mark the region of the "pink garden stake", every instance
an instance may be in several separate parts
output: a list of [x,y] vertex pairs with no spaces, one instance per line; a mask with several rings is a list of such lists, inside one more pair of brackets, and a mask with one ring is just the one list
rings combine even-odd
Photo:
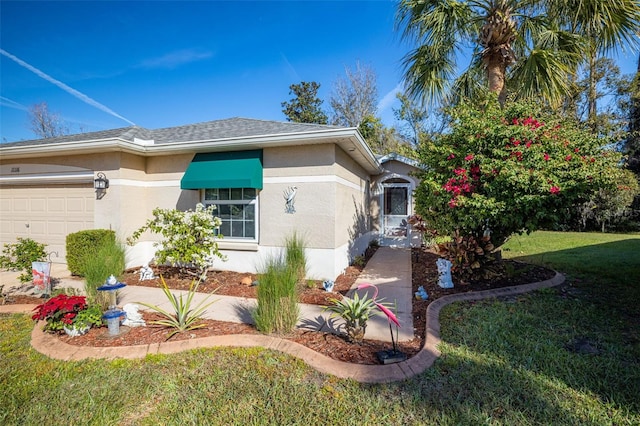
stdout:
[[393,351],[383,351],[377,353],[379,359],[385,364],[393,363],[405,360],[406,359],[406,355],[398,351],[396,341],[394,338],[392,327],[393,322],[399,329],[400,324],[395,314],[389,309],[381,303],[377,302],[376,300],[378,293],[378,288],[374,285],[367,283],[363,283],[357,287],[357,290],[372,287],[375,291],[372,300],[377,307],[387,316],[393,347]]

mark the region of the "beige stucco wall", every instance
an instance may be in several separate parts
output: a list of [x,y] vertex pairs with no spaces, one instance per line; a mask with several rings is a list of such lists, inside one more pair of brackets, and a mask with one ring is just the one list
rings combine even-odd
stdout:
[[[264,186],[259,195],[260,211],[260,246],[282,246],[284,239],[295,231],[304,237],[309,248],[334,248],[336,243],[332,230],[335,225],[336,181],[331,178],[335,161],[335,153],[332,143],[302,147],[287,147],[264,149],[263,154],[263,172]],[[296,186],[295,213],[291,214],[285,212],[285,193],[293,186]]]
[[363,169],[343,150],[336,146],[336,163],[334,167],[336,174],[340,178],[337,190],[337,198],[335,215],[337,219],[335,230],[336,247],[347,247],[346,267],[353,258],[363,252],[369,241],[368,233],[371,226],[368,209],[370,177],[368,173]]
[[[181,191],[180,180],[194,154],[153,157],[146,157],[120,152],[111,152],[91,155],[68,155],[8,161],[0,160],[3,166],[20,165],[22,170],[37,174],[49,172],[54,166],[69,166],[104,173],[109,180],[109,187],[103,197],[95,200],[92,206],[93,212],[93,228],[112,229],[123,243],[132,233],[146,222],[155,207],[188,209],[193,207],[199,200],[199,191]],[[128,264],[137,265],[149,261],[153,254],[152,243],[158,236],[144,235],[139,250],[128,249]],[[12,193],[5,191],[7,198]],[[46,187],[46,182],[40,185]]]
[[[367,172],[334,143],[263,149],[263,171],[264,185],[259,194],[259,244],[231,244],[223,241],[223,247],[234,248],[223,252],[229,257],[229,262],[216,264],[217,268],[256,272],[266,257],[277,253],[282,249],[286,237],[296,232],[305,238],[310,266],[309,277],[333,279],[346,267],[354,256],[361,253],[371,237],[367,208],[374,198],[370,193],[370,188],[375,186]],[[145,157],[127,153],[114,152],[97,155],[66,155],[26,161],[30,163],[68,165],[105,173],[111,184],[103,198],[95,201],[94,228],[114,229],[122,242],[150,218],[152,210],[157,207],[164,208],[192,209],[201,199],[201,190],[180,190],[180,181],[194,154],[187,154]],[[127,266],[137,266],[150,261],[154,254],[153,242],[158,240],[158,236],[144,234],[137,245],[127,249]],[[285,191],[296,186],[295,213],[291,214],[285,212]]]

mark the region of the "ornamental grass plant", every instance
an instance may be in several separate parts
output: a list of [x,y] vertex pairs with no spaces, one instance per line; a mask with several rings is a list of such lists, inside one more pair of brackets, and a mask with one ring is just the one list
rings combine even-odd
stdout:
[[289,237],[285,239],[285,252],[286,264],[295,270],[299,287],[304,287],[307,270],[307,262],[305,250],[306,245],[304,239],[295,232]]
[[109,307],[109,296],[103,292],[97,291],[97,288],[104,284],[109,276],[113,275],[117,277],[121,276],[125,268],[125,255],[124,246],[115,240],[106,239],[98,249],[95,255],[87,257],[82,264],[82,271],[85,281],[85,291],[88,298],[91,303],[95,303],[101,306],[104,311]]
[[257,307],[253,313],[253,318],[259,331],[266,333],[276,333],[285,334],[291,332],[297,323],[299,318],[298,295],[297,289],[299,274],[299,269],[289,264],[281,257],[273,257],[267,260],[262,273],[258,275]]

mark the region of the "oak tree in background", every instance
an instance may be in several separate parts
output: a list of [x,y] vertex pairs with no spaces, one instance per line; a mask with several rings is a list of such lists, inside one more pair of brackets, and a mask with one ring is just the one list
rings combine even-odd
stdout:
[[32,105],[29,109],[29,121],[30,129],[40,138],[51,138],[66,135],[69,133],[69,129],[61,118],[59,114],[50,111],[46,102],[42,102]]
[[427,109],[421,106],[413,99],[402,93],[397,93],[396,97],[400,102],[400,108],[396,109],[393,109],[395,117],[398,121],[406,123],[401,129],[403,135],[411,144],[415,146],[419,143],[421,135],[426,132],[426,121],[428,120],[429,116]]
[[[633,80],[629,91],[630,95],[629,116],[629,130],[624,147],[624,151],[627,156],[627,164],[629,169],[634,172],[636,176],[640,179],[640,56],[639,58],[637,71]],[[637,204],[640,206],[640,202]]]
[[366,115],[358,127],[359,131],[367,142],[373,152],[379,155],[385,155],[394,152],[412,158],[416,156],[411,153],[413,149],[394,128],[384,126],[380,118],[372,115]]
[[[628,124],[631,93],[633,75],[622,75],[619,68],[614,61],[608,58],[599,58],[592,69],[586,66],[581,67],[573,86],[572,94],[564,103],[564,110],[572,119],[576,119],[588,126],[596,136],[610,141],[619,144],[625,139],[628,131]],[[597,102],[597,109],[594,115],[591,109]]]
[[[640,58],[639,56],[637,71],[631,83],[629,91],[629,106],[627,110],[629,115],[629,120],[628,133],[623,148],[623,152],[627,155],[626,163],[629,170],[634,173],[635,178],[640,182]],[[632,221],[634,218],[637,222],[640,218],[640,195],[636,195],[632,207]]]
[[289,101],[282,102],[283,112],[287,117],[288,121],[300,123],[304,123],[327,124],[328,120],[327,115],[322,110],[321,106],[323,101],[316,96],[321,84],[315,82],[305,82],[303,81],[299,84],[293,84],[289,86],[289,94],[296,96]]

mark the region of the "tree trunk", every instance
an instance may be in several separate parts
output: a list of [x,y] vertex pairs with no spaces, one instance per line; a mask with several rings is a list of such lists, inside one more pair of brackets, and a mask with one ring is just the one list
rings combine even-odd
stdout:
[[489,91],[498,94],[499,102],[503,105],[506,100],[507,92],[505,86],[505,77],[506,67],[502,57],[497,53],[493,53],[489,58],[485,58],[486,68],[489,85]]
[[589,57],[589,73],[588,80],[589,78],[588,97],[588,123],[593,133],[597,132],[597,109],[596,100],[597,96],[596,65],[596,49],[590,46]]

